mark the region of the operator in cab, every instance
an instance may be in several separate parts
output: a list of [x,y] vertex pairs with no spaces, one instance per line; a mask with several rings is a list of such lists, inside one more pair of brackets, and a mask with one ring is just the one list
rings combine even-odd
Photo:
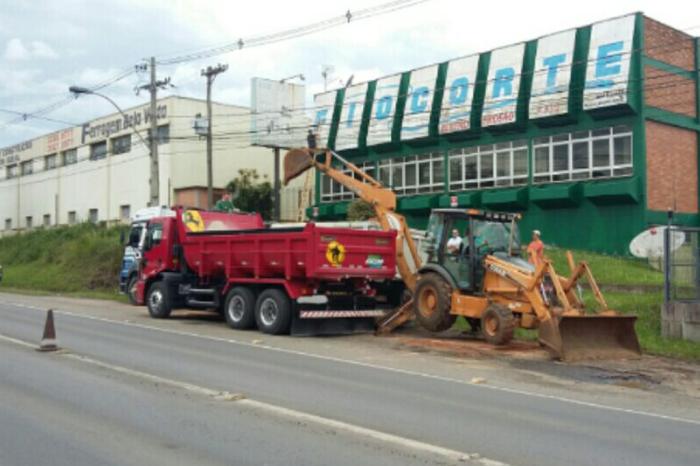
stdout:
[[463,241],[457,229],[453,229],[451,237],[448,240],[446,246],[447,252],[452,255],[457,255],[461,252]]
[[532,239],[527,248],[528,260],[536,267],[540,265],[544,260],[544,244],[541,240],[541,232],[538,230],[533,230],[532,235]]

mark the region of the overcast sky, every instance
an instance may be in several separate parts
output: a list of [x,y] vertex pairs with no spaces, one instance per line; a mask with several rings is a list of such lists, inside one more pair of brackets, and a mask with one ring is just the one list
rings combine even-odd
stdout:
[[[82,97],[44,116],[67,123],[30,119],[9,126],[4,123],[17,117],[6,110],[29,113],[66,97],[68,85],[90,85],[104,81],[149,56],[168,57],[192,50],[229,43],[245,38],[301,26],[357,9],[381,4],[388,0],[295,1],[259,0],[251,2],[219,0],[0,0],[0,148],[111,112],[112,108],[99,98]],[[257,76],[277,79],[300,73],[305,74],[308,98],[323,89],[322,68],[328,64],[334,69],[330,87],[338,87],[353,73],[355,83],[516,42],[637,10],[695,36],[700,35],[700,3],[689,1],[605,1],[591,0],[575,4],[563,1],[500,1],[430,0],[420,5],[285,42],[158,69],[159,78],[170,76],[175,87],[171,93],[201,98],[205,96],[205,82],[199,71],[208,65],[227,63],[230,69],[215,81],[214,100],[241,105],[250,105],[250,78]],[[135,95],[132,88],[145,82],[146,76],[135,74],[103,90],[123,107],[147,102],[147,94]]]

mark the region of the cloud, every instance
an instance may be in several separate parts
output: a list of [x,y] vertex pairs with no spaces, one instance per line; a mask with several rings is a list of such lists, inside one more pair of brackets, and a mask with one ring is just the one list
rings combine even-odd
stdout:
[[37,58],[54,59],[60,58],[56,51],[47,44],[43,42],[39,41],[33,41],[31,44],[33,56]]
[[9,61],[16,61],[34,59],[55,59],[59,58],[58,53],[50,46],[44,42],[36,40],[29,43],[28,46],[24,44],[22,40],[18,38],[13,38],[8,41],[5,51],[4,57]]
[[11,61],[28,59],[30,56],[30,51],[27,49],[19,38],[12,38],[8,43],[4,55],[6,59]]

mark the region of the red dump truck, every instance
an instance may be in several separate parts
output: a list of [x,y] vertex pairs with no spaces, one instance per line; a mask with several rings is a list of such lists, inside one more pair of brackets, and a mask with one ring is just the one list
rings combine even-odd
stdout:
[[260,214],[226,213],[176,208],[174,216],[153,218],[148,223],[144,249],[135,296],[138,304],[146,304],[152,318],[167,318],[173,308],[218,309],[223,313],[229,326],[238,329],[258,328],[262,332],[273,334],[297,334],[342,333],[373,328],[375,319],[398,305],[402,291],[395,281],[395,232],[354,230],[347,228],[321,228],[310,222],[303,227],[266,229]]

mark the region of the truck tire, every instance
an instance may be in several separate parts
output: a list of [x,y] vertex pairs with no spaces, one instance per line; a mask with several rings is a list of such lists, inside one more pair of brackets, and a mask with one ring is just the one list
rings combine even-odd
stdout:
[[138,281],[138,278],[135,274],[128,279],[126,287],[126,295],[130,304],[133,305],[137,305],[136,296],[136,285]]
[[515,321],[513,314],[509,309],[504,306],[496,304],[492,304],[483,312],[481,320],[481,328],[483,336],[488,343],[495,345],[504,345],[511,341],[514,335]]
[[248,287],[234,287],[227,293],[223,310],[226,321],[229,326],[234,329],[245,330],[253,328],[256,322],[255,317],[256,302],[254,293]]
[[148,289],[146,300],[149,313],[153,318],[167,318],[170,316],[172,309],[172,301],[167,284],[161,281],[153,283]]
[[292,316],[292,308],[290,300],[284,291],[276,288],[271,288],[263,291],[257,298],[255,309],[255,319],[258,329],[264,333],[277,335],[289,333]]
[[429,272],[422,275],[418,281],[414,294],[414,310],[416,318],[420,325],[432,332],[441,332],[450,328],[454,324],[456,317],[450,313],[451,309],[452,287],[439,274]]

